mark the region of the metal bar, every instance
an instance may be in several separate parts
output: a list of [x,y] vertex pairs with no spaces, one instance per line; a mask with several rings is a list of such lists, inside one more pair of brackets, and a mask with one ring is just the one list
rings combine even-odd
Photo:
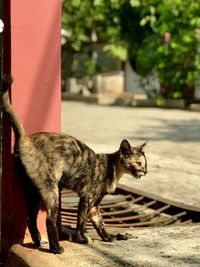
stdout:
[[[110,216],[119,215],[126,214],[132,212],[133,212],[137,209],[131,208],[118,211],[114,211],[108,212],[102,210],[100,206],[102,216]],[[77,208],[66,206],[66,207],[61,209],[61,213],[64,215],[70,215],[74,217],[78,216],[76,212],[69,212],[73,210],[76,211],[77,209]],[[109,206],[110,208],[110,205]]]
[[[119,228],[127,228],[138,227],[151,226],[155,224],[165,223],[168,222],[172,223],[172,222],[180,217],[185,215],[186,213],[184,212],[172,218],[171,217],[157,220],[145,222],[129,223],[106,223],[106,227]],[[62,220],[63,224],[67,224],[67,226],[72,228],[76,228],[76,221],[73,221],[68,219],[64,219]],[[87,227],[88,228],[92,228],[92,223],[88,222],[86,223]],[[184,221],[183,223],[177,224],[178,225],[185,225]]]
[[[142,196],[139,197],[134,199],[128,202],[128,201],[119,202],[114,204],[101,204],[100,207],[101,209],[108,208],[114,208],[119,207],[128,203],[133,204],[138,202],[144,199],[144,197]],[[60,208],[64,211],[65,210],[72,210],[76,211],[78,206],[77,204],[75,208],[75,206],[70,206],[72,205],[69,206],[69,204],[66,200],[65,202],[62,202],[62,207]],[[73,203],[70,202],[71,205]]]
[[121,202],[114,204],[108,205],[110,204],[100,205],[101,210],[102,209],[107,208],[114,208],[122,206],[128,204],[126,203],[131,204],[133,204],[138,202],[142,200],[144,197],[140,196],[142,197],[139,197],[138,196],[137,201],[131,200],[133,201],[127,201]]
[[187,210],[198,212],[200,212],[200,207],[198,207],[187,204],[172,200],[167,199],[163,197],[156,195],[153,194],[148,192],[149,191],[144,191],[134,188],[127,186],[123,184],[119,183],[118,185],[118,189],[120,189],[126,192],[126,193],[130,193],[139,195],[143,195],[151,199],[154,199],[160,202],[162,202],[172,205],[170,206],[175,206],[175,207]]
[[129,216],[125,217],[115,218],[103,219],[104,222],[114,222],[121,221],[119,222],[134,220],[148,217],[152,217],[152,216],[160,214],[161,212],[169,208],[170,206],[171,205],[166,205],[166,206],[162,208],[151,213],[142,214],[138,215]]
[[77,217],[77,213],[73,212],[70,212],[61,210],[61,215],[65,215],[64,216],[66,215],[74,217]]
[[[106,207],[106,206],[109,202],[109,208],[111,204],[120,203],[126,201],[131,198],[132,200],[132,194],[131,196],[130,194],[125,196],[123,195],[118,196],[114,199],[103,199],[101,205],[102,206]],[[74,206],[74,204],[78,205],[79,199],[80,198],[76,196],[78,195],[71,195],[70,192],[68,196],[68,194],[65,194],[64,197],[62,192],[63,202],[63,203],[71,206],[73,204]],[[78,198],[73,200],[68,198],[75,196]],[[143,197],[142,198],[140,197],[138,201],[142,199]]]
[[133,211],[137,212],[135,211],[140,211],[145,209],[155,204],[156,204],[157,201],[155,200],[153,200],[144,204],[139,207],[135,208],[136,209]]
[[188,225],[193,223],[191,219],[181,222],[179,222],[175,223],[175,226],[183,225],[181,226],[185,225]]
[[106,224],[107,227],[116,227],[116,226],[117,225],[117,227],[121,227],[123,228],[123,227],[127,228],[131,227],[148,226],[155,224],[166,223],[164,222],[170,221],[170,222],[175,220],[185,215],[186,215],[187,212],[185,211],[183,212],[182,212],[171,217],[163,218],[155,220],[153,220],[145,222],[128,223],[124,224],[110,224]]
[[[151,213],[147,214],[143,214],[131,216],[122,217],[110,218],[105,219],[104,217],[103,221],[106,222],[119,222],[121,223],[125,221],[135,220],[137,219],[152,217],[152,216],[160,214],[161,212],[169,208],[170,206],[171,205],[167,205]],[[66,212],[65,219],[74,220],[76,221],[76,217],[74,213],[72,216],[67,213]],[[102,216],[106,215],[103,212]],[[172,218],[171,216],[170,218]]]
[[76,211],[79,209],[76,207],[70,206],[72,207],[65,205],[62,204],[61,210],[71,210]]
[[132,195],[130,194],[128,195],[116,195],[116,197],[111,199],[103,198],[101,202],[101,205],[105,205],[109,203],[110,204],[112,204],[125,201],[125,200],[132,199]]
[[[194,212],[184,210],[179,207],[174,206],[167,202],[161,202],[160,200],[152,199],[148,196],[141,196],[131,188],[132,192],[128,191],[133,195],[128,194],[124,189],[120,188],[119,189],[126,192],[122,196],[123,192],[119,193],[122,195],[117,194],[116,198],[106,199],[100,207],[102,214],[103,220],[107,227],[124,228],[135,227],[156,226],[160,224],[168,225],[174,223],[174,225],[187,225],[193,223],[192,217],[193,215],[196,223],[197,214],[194,210]],[[70,199],[68,207],[68,201],[64,202],[62,206],[61,212],[62,218],[62,223],[69,226],[73,228],[76,227],[77,219],[77,207],[70,205],[75,204],[79,201],[73,202]],[[87,228],[91,228],[93,224],[89,221],[87,221]],[[178,214],[173,214],[171,213],[177,210]],[[68,196],[68,194],[65,194],[65,201]],[[158,203],[160,208],[155,209]],[[71,197],[72,195],[69,190],[68,192]],[[133,206],[137,203],[137,207]],[[138,196],[133,198],[136,194]],[[142,201],[141,205],[139,203]],[[184,219],[184,221],[180,221]],[[144,221],[137,221],[142,220]]]

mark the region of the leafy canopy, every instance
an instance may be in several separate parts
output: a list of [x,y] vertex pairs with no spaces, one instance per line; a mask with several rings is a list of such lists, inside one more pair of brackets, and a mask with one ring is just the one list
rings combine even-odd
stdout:
[[195,80],[199,73],[200,69],[200,1],[194,0],[110,0],[63,0],[63,27],[66,33],[65,45],[69,46],[75,51],[81,51],[84,46],[96,42],[104,44],[104,50],[113,56],[117,57],[123,61],[129,59],[136,72],[144,76],[150,73],[153,69],[157,69],[161,86],[166,90],[165,95],[168,97],[183,97],[185,88],[193,88]]

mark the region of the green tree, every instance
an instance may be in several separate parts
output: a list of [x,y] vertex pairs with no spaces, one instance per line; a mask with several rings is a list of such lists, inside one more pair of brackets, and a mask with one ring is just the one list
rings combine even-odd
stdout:
[[94,42],[105,44],[105,48],[108,52],[113,50],[113,54],[118,57],[125,60],[127,59],[126,49],[126,45],[124,41],[120,37],[121,27],[120,23],[119,14],[120,8],[122,3],[127,0],[107,0],[109,1],[101,0],[63,0],[63,15],[62,19],[63,27],[69,33],[66,37],[67,44],[71,46],[74,51],[80,51],[86,45],[90,45]]
[[[140,1],[141,6],[143,6],[144,18],[139,22],[143,25],[149,24],[154,34],[144,39],[138,55],[137,61],[139,66],[142,65],[143,60],[149,58],[149,64],[153,67],[155,65],[158,71],[161,88],[160,92],[164,97],[183,98],[192,98],[194,93],[194,87],[195,81],[199,75],[200,67],[200,55],[199,51],[200,47],[200,38],[199,34],[200,22],[200,2],[192,0],[185,1],[183,0],[170,0],[160,1],[151,0],[147,1]],[[153,55],[153,61],[149,54],[150,50]]]
[[[167,0],[163,1],[157,0],[63,0],[63,27],[67,32],[66,41],[64,46],[69,48],[73,51],[81,51],[86,44],[90,48],[89,52],[92,56],[93,44],[97,42],[104,44],[104,49],[107,53],[124,61],[129,59],[135,71],[143,76],[148,75],[153,69],[157,69],[161,87],[160,94],[165,97],[182,98],[193,97],[194,88],[194,84],[200,70],[200,55],[199,51],[200,43],[199,31],[200,27],[200,2],[195,0]],[[90,70],[95,70],[91,60],[88,64]]]

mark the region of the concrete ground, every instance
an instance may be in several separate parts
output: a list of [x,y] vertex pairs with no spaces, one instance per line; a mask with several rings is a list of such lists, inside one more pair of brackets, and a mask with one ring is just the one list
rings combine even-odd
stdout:
[[135,179],[125,175],[120,182],[170,199],[200,207],[200,124],[200,113],[191,111],[150,108],[137,108],[119,107],[101,106],[87,103],[69,102],[62,102],[62,131],[78,138],[84,142],[97,152],[113,152],[118,149],[121,140],[125,138],[129,140],[132,145],[147,141],[147,145],[145,149],[148,162],[148,174],[140,180]]
[[22,247],[21,245],[14,245],[10,253],[10,256],[5,267],[137,267],[141,266],[148,267],[172,267],[176,266],[183,267],[191,266],[196,267],[200,266],[200,227],[167,227],[163,228],[150,229],[150,228],[135,230],[128,230],[134,236],[127,241],[117,241],[113,243],[108,243],[95,240],[88,245],[81,245],[65,241],[61,242],[65,249],[64,253],[60,255],[56,255],[50,254],[46,248],[39,250],[34,249],[30,244],[26,244]]
[[[72,102],[62,102],[62,131],[78,138],[87,144],[97,152],[113,152],[117,149],[122,139],[127,138],[133,145],[147,141],[146,152],[148,163],[148,175],[140,180],[135,180],[127,175],[122,178],[121,183],[173,200],[183,203],[192,205],[198,208],[200,207],[200,153],[200,113],[182,110],[171,110],[150,108],[133,108],[102,106],[91,104]],[[105,267],[124,266],[200,266],[200,225],[192,226],[134,229],[127,230],[133,237],[127,241],[118,241],[111,243],[101,242],[97,236],[88,246],[62,241],[65,251],[62,255],[54,255],[47,253],[46,246],[42,251],[34,249],[30,244],[13,246],[8,259],[6,267],[26,266],[35,267],[61,267],[65,266],[76,267],[82,266],[89,267],[107,266]]]

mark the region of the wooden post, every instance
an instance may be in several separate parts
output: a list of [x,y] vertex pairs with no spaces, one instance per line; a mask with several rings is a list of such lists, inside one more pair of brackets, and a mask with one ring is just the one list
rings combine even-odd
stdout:
[[[14,79],[11,91],[11,99],[14,110],[29,134],[44,131],[60,132],[60,117],[61,103],[60,99],[61,89],[61,46],[60,42],[61,24],[61,0],[50,0],[46,1],[36,0],[3,0],[3,14],[5,27],[4,32],[4,40],[3,63],[4,73],[11,73]],[[22,239],[29,235],[26,226],[26,206],[20,178],[16,173],[13,158],[13,150],[14,138],[10,128],[9,123],[5,120],[3,126],[3,154],[2,195],[2,219],[1,223],[2,227],[2,242],[1,251],[4,258],[10,247],[14,241]],[[44,212],[40,212],[38,221],[38,225],[41,232],[46,232],[45,221],[45,216]]]

